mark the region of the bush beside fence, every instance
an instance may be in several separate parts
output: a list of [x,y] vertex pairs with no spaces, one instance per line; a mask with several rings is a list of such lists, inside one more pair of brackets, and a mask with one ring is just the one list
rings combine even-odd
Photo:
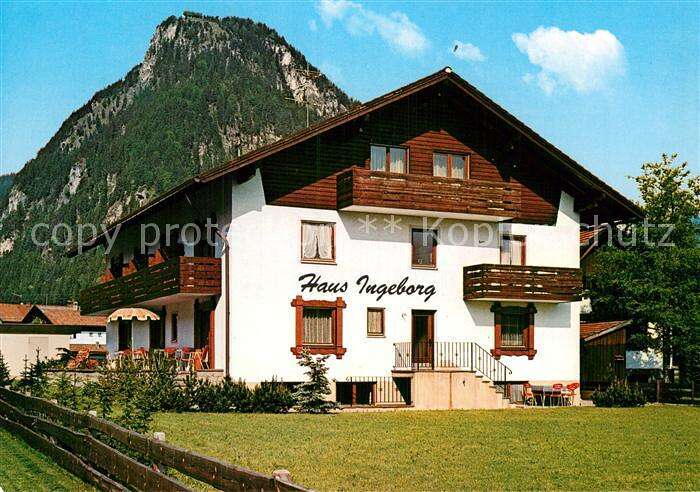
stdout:
[[[71,410],[42,399],[28,396],[0,387],[0,425],[23,438],[32,446],[55,459],[58,464],[102,490],[124,490],[124,486],[137,490],[191,490],[186,486],[151,465],[155,463],[172,468],[192,478],[208,484],[220,490],[271,490],[282,491],[307,490],[302,487],[273,477],[207,457],[137,433],[101,418]],[[135,454],[148,460],[148,464],[142,463],[107,444],[108,440],[114,440]]]

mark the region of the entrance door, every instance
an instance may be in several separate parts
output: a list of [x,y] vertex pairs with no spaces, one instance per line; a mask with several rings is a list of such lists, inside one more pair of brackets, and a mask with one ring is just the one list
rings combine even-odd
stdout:
[[165,349],[165,320],[166,312],[164,308],[160,313],[159,320],[151,320],[149,328],[149,347],[152,349]]
[[118,350],[121,351],[131,349],[132,335],[132,320],[119,320],[118,333]]
[[433,368],[433,357],[434,349],[433,345],[434,339],[434,311],[428,311],[414,310],[412,313],[412,366],[419,368]]

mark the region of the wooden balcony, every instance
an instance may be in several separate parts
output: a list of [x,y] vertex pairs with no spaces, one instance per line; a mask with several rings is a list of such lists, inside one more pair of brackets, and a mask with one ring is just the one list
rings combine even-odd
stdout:
[[503,265],[495,264],[481,264],[464,267],[464,300],[520,300],[532,302],[542,301],[547,302],[569,302],[577,300],[582,291],[582,279],[580,269],[551,267]]
[[80,294],[80,305],[82,314],[106,313],[119,308],[144,304],[160,299],[176,296],[187,297],[217,295],[221,293],[221,260],[217,258],[195,257],[177,257],[84,290]]
[[429,214],[446,217],[503,220],[515,218],[519,215],[521,204],[521,194],[518,185],[511,183],[446,178],[421,175],[390,173],[369,170],[355,167],[339,175],[337,179],[337,209],[350,211],[385,212],[404,214]]

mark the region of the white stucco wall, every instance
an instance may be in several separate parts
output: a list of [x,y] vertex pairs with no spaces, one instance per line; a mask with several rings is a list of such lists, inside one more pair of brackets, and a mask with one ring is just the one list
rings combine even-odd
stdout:
[[83,331],[70,336],[70,344],[95,344],[106,345],[106,334],[104,331],[100,332],[96,331]]
[[70,335],[42,334],[31,335],[27,334],[0,334],[0,349],[13,377],[20,375],[24,368],[24,359],[27,358],[29,364],[36,360],[37,355],[36,350],[39,349],[39,356],[41,359],[48,358],[50,359],[56,357],[62,348],[68,349],[69,343]]
[[[435,341],[475,341],[488,350],[493,348],[493,315],[489,310],[492,302],[463,300],[462,267],[472,264],[499,262],[498,230],[527,236],[527,264],[545,266],[578,267],[578,219],[571,196],[563,194],[556,226],[482,223],[475,231],[476,222],[428,219],[427,226],[439,228],[436,270],[411,269],[410,227],[423,227],[423,218],[396,216],[400,230],[390,233],[386,215],[372,215],[376,229],[367,234],[361,230],[359,221],[366,214],[265,205],[261,179],[258,172],[254,178],[232,188],[232,219],[228,237],[231,244],[231,281],[230,368],[232,377],[256,382],[276,376],[288,381],[302,380],[303,374],[290,350],[295,344],[295,320],[291,300],[300,293],[306,299],[334,300],[340,294],[348,305],[343,314],[343,345],[348,351],[340,361],[334,355],[329,359],[330,377],[341,380],[349,376],[389,376],[394,360],[393,343],[411,341],[411,309],[435,309]],[[533,361],[523,357],[502,357],[502,361],[513,370],[513,379],[527,379],[532,381],[579,380],[579,303],[538,304],[535,319],[535,347],[538,351]],[[335,222],[336,266],[300,263],[300,223],[303,219]],[[365,274],[375,283],[395,283],[407,276],[412,284],[433,284],[438,292],[428,301],[418,295],[386,296],[378,301],[375,295],[359,293],[356,279]],[[348,290],[342,294],[302,293],[298,277],[313,272],[328,282],[348,282]],[[366,307],[385,307],[386,337],[369,339],[366,334]],[[222,333],[224,316],[217,312],[217,326]],[[224,346],[217,343],[217,355]]]

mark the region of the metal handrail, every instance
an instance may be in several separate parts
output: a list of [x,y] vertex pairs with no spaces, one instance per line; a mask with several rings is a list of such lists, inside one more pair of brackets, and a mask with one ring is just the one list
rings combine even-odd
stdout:
[[447,368],[462,369],[477,373],[486,378],[496,386],[505,388],[512,370],[495,357],[488,351],[474,342],[400,342],[394,344],[394,368],[398,370],[406,369],[411,370],[422,370],[440,368]]

